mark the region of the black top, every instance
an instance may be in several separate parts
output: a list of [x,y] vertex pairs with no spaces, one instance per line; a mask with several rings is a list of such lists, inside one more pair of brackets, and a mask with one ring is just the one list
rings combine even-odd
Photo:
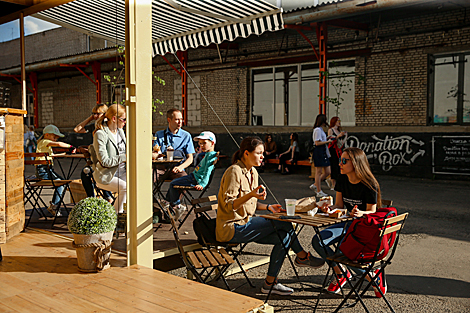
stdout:
[[356,184],[353,184],[349,182],[347,175],[341,174],[338,179],[335,186],[335,190],[342,193],[344,208],[351,212],[355,205],[357,205],[359,210],[365,211],[367,208],[367,204],[377,204],[377,192],[368,188],[365,184],[361,182]]

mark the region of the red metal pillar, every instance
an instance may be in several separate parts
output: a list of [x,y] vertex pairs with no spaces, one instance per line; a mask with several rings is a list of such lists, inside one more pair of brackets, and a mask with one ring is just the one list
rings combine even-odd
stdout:
[[92,68],[94,76],[96,89],[96,94],[97,104],[100,104],[101,102],[101,65],[99,62],[95,61],[92,65]]
[[322,73],[328,70],[327,64],[327,24],[323,22],[319,22],[317,25],[316,30],[319,47],[319,73],[320,71],[319,80],[319,114],[326,114],[326,108],[327,86],[326,76]]
[[37,128],[38,128],[39,123],[38,122],[38,88],[37,75],[35,72],[31,72],[30,75],[30,79],[32,87],[33,98],[34,114],[34,127]]
[[188,121],[188,105],[187,92],[188,94],[187,85],[187,75],[186,68],[187,70],[188,52],[186,51],[178,51],[177,53],[177,57],[178,57],[182,65],[180,70],[182,82],[182,113],[183,117],[184,125],[187,125]]

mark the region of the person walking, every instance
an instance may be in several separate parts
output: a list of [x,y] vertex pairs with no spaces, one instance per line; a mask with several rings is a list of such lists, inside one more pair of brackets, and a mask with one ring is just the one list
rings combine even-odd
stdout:
[[334,190],[335,185],[338,178],[340,174],[339,160],[341,156],[343,147],[348,135],[346,131],[342,131],[341,124],[341,120],[336,116],[331,118],[329,127],[328,132],[328,139],[333,140],[328,146],[330,154],[330,165],[331,169],[330,180],[329,186],[331,190]]
[[314,126],[313,136],[313,140],[315,147],[313,154],[313,160],[315,167],[315,182],[313,187],[316,189],[316,197],[324,197],[329,196],[321,190],[321,182],[329,176],[331,171],[330,166],[330,160],[329,162],[330,154],[327,145],[333,141],[327,139],[326,134],[322,128],[328,126],[327,122],[326,115],[322,114],[318,114]]

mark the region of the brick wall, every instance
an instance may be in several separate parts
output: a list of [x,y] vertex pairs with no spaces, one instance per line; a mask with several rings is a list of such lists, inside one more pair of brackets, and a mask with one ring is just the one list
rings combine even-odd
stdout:
[[[62,27],[55,29],[46,31],[25,37],[25,57],[27,63],[32,63],[44,60],[47,60],[63,56],[72,55],[82,53],[87,51],[87,45],[88,35]],[[0,69],[15,67],[21,65],[20,52],[20,42],[18,38],[7,42],[0,43],[0,48],[2,52],[2,56],[0,59]]]

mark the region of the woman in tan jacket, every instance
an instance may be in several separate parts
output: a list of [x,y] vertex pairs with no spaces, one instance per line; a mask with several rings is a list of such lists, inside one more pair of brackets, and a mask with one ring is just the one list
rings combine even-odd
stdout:
[[[258,185],[258,173],[254,166],[260,166],[263,159],[264,146],[262,140],[257,137],[247,137],[241,142],[239,150],[233,155],[232,164],[226,171],[223,176],[218,196],[218,203],[216,233],[217,240],[222,242],[237,243],[255,242],[262,244],[270,244],[274,246],[271,252],[270,262],[266,279],[261,289],[261,293],[268,293],[272,286],[272,293],[283,295],[289,295],[293,293],[293,289],[283,286],[275,280],[282,265],[285,254],[282,244],[287,245],[290,244],[293,232],[292,224],[288,222],[274,221],[283,243],[280,240],[273,226],[272,222],[261,217],[254,216],[256,210],[267,210],[274,213],[280,212],[282,208],[280,204],[262,204],[257,200],[265,200],[267,194],[263,187]],[[291,248],[297,255],[294,262],[297,266],[305,266],[316,268],[323,266],[324,261],[314,257],[303,249],[296,238],[292,243]]]

